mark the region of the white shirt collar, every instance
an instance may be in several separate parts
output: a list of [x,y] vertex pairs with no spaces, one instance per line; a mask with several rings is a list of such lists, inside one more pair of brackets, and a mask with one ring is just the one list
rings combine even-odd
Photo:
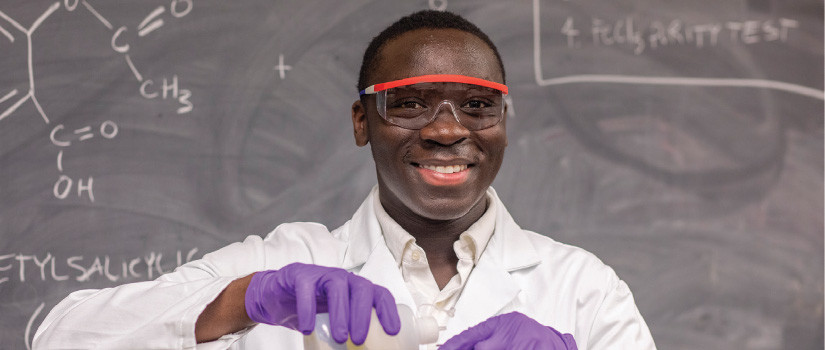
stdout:
[[[458,256],[471,255],[474,265],[478,263],[478,260],[492,237],[496,225],[497,203],[489,191],[484,194],[488,205],[484,214],[464,232],[459,237],[459,242],[466,242],[466,244],[453,244]],[[406,252],[415,244],[415,238],[400,226],[384,209],[380,202],[378,190],[372,191],[374,210],[388,248],[399,267]]]

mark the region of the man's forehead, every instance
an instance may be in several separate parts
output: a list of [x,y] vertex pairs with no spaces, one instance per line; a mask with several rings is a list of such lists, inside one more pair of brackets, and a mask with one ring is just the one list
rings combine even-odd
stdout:
[[484,41],[472,34],[454,29],[418,29],[403,34],[387,42],[381,49],[378,55],[377,64],[370,80],[374,80],[370,84],[378,83],[429,74],[460,74],[498,82],[503,82],[498,62],[494,53]]

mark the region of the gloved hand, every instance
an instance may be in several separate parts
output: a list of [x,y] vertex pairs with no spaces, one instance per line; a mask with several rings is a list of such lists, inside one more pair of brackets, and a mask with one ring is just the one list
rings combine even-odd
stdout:
[[438,350],[496,350],[500,349],[517,350],[578,350],[573,335],[563,334],[550,327],[544,326],[523,314],[515,312],[492,317],[464,331],[450,339],[441,346]]
[[362,344],[366,338],[373,306],[382,326],[387,334],[394,335],[400,331],[400,321],[393,296],[386,288],[373,284],[368,280],[342,269],[297,263],[293,263],[280,269],[254,273],[245,295],[245,304],[247,315],[255,322],[282,326],[300,331],[308,335],[314,330],[316,313],[329,313],[330,319],[331,335],[336,342],[343,343],[349,338],[356,344]]

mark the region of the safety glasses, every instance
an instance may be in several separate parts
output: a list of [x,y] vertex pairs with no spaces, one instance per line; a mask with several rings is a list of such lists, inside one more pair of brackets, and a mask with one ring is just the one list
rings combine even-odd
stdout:
[[469,130],[479,130],[491,127],[499,123],[503,118],[505,107],[504,97],[509,89],[502,84],[478,78],[460,75],[424,75],[373,85],[361,91],[360,95],[376,94],[376,105],[379,115],[390,123],[404,128],[416,130],[423,128],[434,120],[442,108],[447,109],[459,123]]

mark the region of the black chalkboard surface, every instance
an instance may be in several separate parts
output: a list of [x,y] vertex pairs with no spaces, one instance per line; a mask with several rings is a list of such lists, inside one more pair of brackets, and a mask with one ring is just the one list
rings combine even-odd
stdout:
[[823,2],[816,0],[617,0],[419,1],[3,0],[0,9],[0,349],[25,349],[46,313],[72,290],[107,287],[154,278],[182,263],[251,234],[263,235],[283,221],[317,221],[334,228],[346,221],[376,181],[369,151],[354,146],[349,116],[360,59],[369,39],[398,17],[424,8],[447,9],[465,16],[487,32],[503,54],[513,101],[508,118],[509,148],[495,187],[518,222],[524,227],[595,252],[629,283],[660,349],[821,349],[823,345]]

